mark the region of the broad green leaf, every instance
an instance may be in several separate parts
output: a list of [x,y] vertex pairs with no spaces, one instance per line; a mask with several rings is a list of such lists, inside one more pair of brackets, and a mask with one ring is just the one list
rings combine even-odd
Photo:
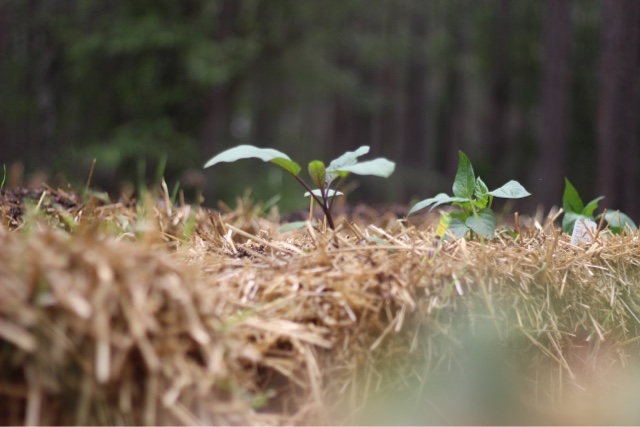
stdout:
[[[583,202],[574,186],[570,182],[565,176],[565,187],[563,195],[563,210],[567,213],[571,212],[578,213],[583,212],[584,206]],[[564,224],[563,227],[564,230]]]
[[[327,198],[337,196],[343,195],[343,193],[339,191],[336,193],[334,189],[329,189],[327,192]],[[322,198],[322,190],[320,189],[316,189],[312,191],[313,195],[314,195],[319,198]],[[305,192],[304,197],[308,197],[312,194],[309,191]]]
[[607,211],[605,214],[605,220],[609,223],[609,227],[613,233],[618,234],[628,228],[631,230],[636,230],[638,229],[636,225],[630,217],[623,213],[618,211]]
[[465,202],[470,200],[466,198],[454,197],[450,196],[444,193],[440,193],[432,198],[426,199],[422,201],[415,204],[410,210],[407,215],[408,215],[432,205],[430,209],[431,210],[437,206],[446,203],[461,202]]
[[466,226],[464,221],[459,218],[452,218],[447,231],[447,235],[452,235],[456,238],[462,238],[468,233],[470,229]]
[[592,216],[599,203],[600,200],[604,199],[604,196],[600,196],[593,200],[588,203],[580,213],[584,214],[582,215]]
[[526,197],[531,195],[521,184],[516,181],[512,180],[497,189],[488,193],[496,197],[513,199]]
[[488,187],[486,185],[481,179],[480,177],[477,177],[474,192],[476,199],[475,204],[477,208],[482,209],[486,207],[490,204],[490,195],[488,191]]
[[340,173],[343,167],[354,165],[358,162],[358,157],[368,153],[370,149],[368,146],[362,146],[356,150],[352,152],[347,152],[330,162],[329,166],[326,169],[327,173],[326,180],[327,178],[327,183],[331,183],[337,176],[345,176],[347,172]]
[[486,208],[479,211],[477,215],[473,215],[467,218],[465,222],[465,225],[476,233],[484,237],[489,239],[493,238],[497,224],[495,215],[491,209]]
[[569,234],[573,234],[573,229],[576,221],[580,219],[587,219],[591,220],[595,219],[591,216],[584,215],[579,213],[569,211],[564,213],[562,224],[563,231]]
[[218,163],[225,162],[233,162],[244,159],[255,158],[268,162],[274,163],[293,175],[297,176],[302,168],[297,163],[293,161],[285,154],[275,149],[261,148],[249,145],[241,145],[222,152],[208,160],[204,166],[205,169]]
[[480,199],[485,198],[489,192],[488,188],[485,183],[484,183],[480,177],[477,177],[474,192],[475,198]]
[[452,190],[455,197],[457,197],[470,199],[474,194],[475,184],[475,175],[471,164],[467,156],[461,151],[459,151],[459,162],[457,171]]
[[323,188],[325,185],[326,171],[323,162],[316,160],[309,163],[308,168],[308,172],[317,188]]
[[[305,227],[307,222],[308,221],[296,221],[284,225],[279,229],[279,233],[284,233],[293,230]],[[313,227],[317,226],[317,221],[310,222]]]
[[378,158],[372,160],[358,163],[348,166],[340,167],[336,172],[348,172],[360,175],[372,175],[386,178],[392,174],[395,168],[395,163],[383,158]]

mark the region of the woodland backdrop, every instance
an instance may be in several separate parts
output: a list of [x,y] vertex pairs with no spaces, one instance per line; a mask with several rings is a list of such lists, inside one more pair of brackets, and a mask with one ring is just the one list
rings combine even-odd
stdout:
[[186,188],[202,188],[209,206],[219,199],[231,201],[247,187],[253,187],[253,197],[264,200],[280,195],[282,211],[303,205],[297,184],[277,168],[253,160],[203,171],[201,167],[212,154],[241,143],[278,148],[304,164],[315,157],[327,160],[361,145],[371,145],[373,156],[384,156],[399,163],[391,180],[357,178],[358,189],[349,200],[408,203],[450,189],[457,163],[457,149],[464,150],[491,189],[512,178],[520,181],[534,196],[521,201],[521,212],[559,204],[566,175],[586,200],[604,194],[604,206],[622,209],[639,220],[639,106],[640,2],[633,0],[189,0],[0,0],[0,163],[7,164],[9,184],[16,185],[47,175],[47,182],[85,182],[93,158],[98,159],[94,185],[118,193],[121,183],[164,173],[171,188],[178,180]]

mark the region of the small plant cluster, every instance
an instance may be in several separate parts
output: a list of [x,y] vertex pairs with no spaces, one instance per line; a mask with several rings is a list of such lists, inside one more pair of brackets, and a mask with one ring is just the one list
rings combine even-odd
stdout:
[[[352,152],[348,152],[330,162],[327,167],[322,161],[314,160],[308,164],[308,173],[315,188],[311,188],[300,176],[301,169],[300,165],[278,150],[247,145],[241,145],[222,152],[207,161],[204,167],[209,167],[221,162],[233,162],[243,159],[256,158],[279,166],[295,178],[306,189],[305,197],[309,196],[318,203],[324,214],[329,228],[336,229],[331,213],[335,197],[344,194],[339,191],[347,177],[352,174],[389,177],[395,169],[395,164],[384,157],[362,162],[357,159],[369,152],[369,146],[363,146]],[[427,207],[432,209],[443,204],[450,204],[459,208],[445,215],[446,225],[440,224],[438,235],[442,240],[446,231],[457,238],[478,235],[482,239],[492,239],[495,234],[497,223],[495,214],[491,208],[494,198],[517,199],[531,195],[519,182],[512,180],[491,192],[480,177],[476,177],[470,160],[463,152],[459,150],[459,164],[452,188],[453,195],[442,193],[417,203],[409,210],[408,216]],[[603,197],[598,197],[585,205],[572,184],[565,177],[565,188],[563,196],[563,205],[564,215],[562,225],[564,232],[572,233],[576,221],[583,219],[594,220],[594,212]],[[612,233],[620,233],[626,229],[637,230],[633,221],[622,212],[604,212],[604,219]]]
[[459,150],[459,164],[452,188],[453,196],[441,193],[432,198],[427,199],[417,203],[409,210],[409,215],[430,206],[430,210],[442,204],[449,203],[460,208],[460,210],[451,212],[451,220],[449,224],[449,231],[456,237],[462,237],[469,233],[474,233],[484,238],[493,239],[497,224],[495,215],[491,208],[494,197],[507,198],[512,199],[525,197],[530,195],[521,184],[512,180],[495,190],[489,191],[487,186],[480,178],[475,176],[472,165],[468,158],[463,152]]
[[[317,160],[311,161],[308,165],[308,172],[316,188],[312,189],[300,176],[301,167],[287,155],[275,149],[261,148],[249,145],[241,145],[225,151],[211,158],[203,167],[207,168],[221,162],[234,162],[241,159],[256,158],[277,165],[293,176],[307,191],[304,196],[311,196],[319,205],[323,211],[329,227],[335,230],[335,226],[331,212],[335,197],[342,194],[339,190],[350,173],[361,175],[371,175],[383,177],[391,176],[395,168],[395,164],[387,159],[379,158],[362,162],[357,161],[359,157],[369,152],[369,146],[363,146],[352,152],[347,152],[330,162],[329,166],[325,167],[324,162]],[[333,182],[338,182],[333,189]]]
[[[602,213],[594,218],[594,212],[597,208],[600,200],[605,198],[602,196],[595,198],[585,205],[575,188],[567,178],[565,178],[565,187],[563,195],[563,206],[564,214],[562,224],[563,231],[572,235],[576,221],[583,220],[594,220],[602,218]],[[604,214],[604,219],[608,224],[609,231],[615,234],[619,234],[626,229],[637,230],[636,224],[624,213],[617,211],[606,211]]]

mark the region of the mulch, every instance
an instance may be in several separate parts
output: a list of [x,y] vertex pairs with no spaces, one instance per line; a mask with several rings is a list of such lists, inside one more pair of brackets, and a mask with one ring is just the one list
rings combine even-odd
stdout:
[[45,187],[39,190],[13,189],[0,192],[0,424],[81,424],[223,424],[266,425],[299,424],[512,424],[639,423],[634,397],[640,390],[636,379],[640,341],[640,247],[638,233],[615,236],[602,232],[592,242],[573,246],[551,217],[521,219],[521,234],[514,239],[504,232],[491,241],[452,239],[437,244],[434,233],[438,212],[406,221],[403,206],[388,210],[361,205],[338,212],[335,231],[312,225],[280,234],[284,220],[277,212],[263,213],[258,202],[239,198],[235,207],[213,210],[174,202],[166,190],[151,191],[139,200],[114,200],[99,194],[82,194]]

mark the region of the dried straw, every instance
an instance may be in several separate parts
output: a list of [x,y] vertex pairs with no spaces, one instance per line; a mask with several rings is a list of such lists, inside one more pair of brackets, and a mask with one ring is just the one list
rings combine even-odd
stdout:
[[[173,206],[166,192],[136,204],[125,201],[112,203],[50,189],[32,195],[37,204],[29,207],[13,193],[3,193],[0,268],[0,412],[3,424],[293,424],[381,422],[460,423],[504,422],[638,422],[638,418],[614,418],[621,413],[605,412],[610,380],[634,369],[640,344],[639,235],[613,236],[601,233],[591,245],[574,246],[549,223],[520,218],[521,235],[515,240],[503,234],[491,241],[448,240],[433,254],[433,216],[418,227],[388,216],[377,223],[339,220],[338,232],[308,228],[279,235],[277,217],[259,216],[255,205],[242,199],[236,209],[221,213],[187,206]],[[517,373],[516,416],[504,408],[493,413],[475,408],[477,397],[459,397],[455,411],[444,395],[465,396],[454,388],[474,378],[474,370],[492,372],[491,381],[498,383],[501,367],[490,365],[499,355]],[[382,406],[395,418],[374,418]],[[395,403],[394,398],[408,391],[411,397]]]

